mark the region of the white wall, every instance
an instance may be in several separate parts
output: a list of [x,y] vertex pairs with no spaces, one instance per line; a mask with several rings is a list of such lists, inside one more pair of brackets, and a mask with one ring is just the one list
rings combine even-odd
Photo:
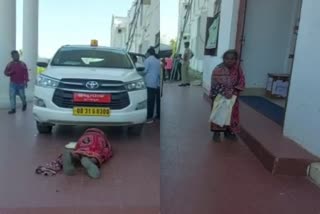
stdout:
[[[213,17],[214,5],[215,0],[194,0],[192,6],[190,14],[185,30],[184,34],[190,35],[190,42],[191,46],[190,47],[194,53],[194,57],[191,61],[190,67],[195,70],[200,71],[198,72],[203,72],[203,65],[205,41],[207,17]],[[178,27],[179,31],[178,38],[180,37],[180,33],[183,28],[183,25],[185,20],[184,18],[186,11],[183,5],[184,2],[189,2],[189,0],[180,0],[179,13],[179,20]],[[184,53],[184,42],[183,39],[180,48],[180,53]]]
[[290,38],[293,32],[293,18],[297,1],[287,0],[256,0],[252,1],[248,1],[246,16],[245,31],[244,33],[245,41],[242,52],[243,66],[246,76],[246,84],[248,88],[263,88],[266,86],[267,76],[268,73],[287,73],[288,69],[284,67],[287,65],[289,53],[288,52]]
[[[143,5],[143,8],[139,16],[136,30],[132,45],[130,51],[137,52],[144,54],[150,46],[154,46],[155,42],[156,34],[159,33],[160,29],[160,0],[151,0],[151,4],[149,5]],[[129,24],[132,20],[134,15],[135,7],[134,5],[129,11],[128,14]],[[141,16],[142,18],[142,23],[141,20]]]
[[[113,16],[111,30],[111,39],[110,46],[116,48],[126,48],[126,44],[128,36],[127,35],[128,25],[128,21],[126,17],[117,17]],[[119,29],[121,30],[120,34],[118,30]]]
[[12,60],[10,55],[11,51],[16,48],[16,0],[0,0],[0,57],[0,107],[9,107],[9,78],[4,75],[3,72],[7,64]]
[[320,72],[317,67],[317,63],[319,60],[319,54],[320,44],[318,41],[320,37],[320,16],[318,12],[320,7],[320,0],[305,0],[303,3],[301,17],[300,28],[298,36],[295,59],[293,67],[291,83],[288,100],[285,123],[284,130],[284,134],[295,141],[314,154],[320,157],[320,135],[319,131],[320,111],[320,101],[318,93],[320,90],[319,78],[320,80]]
[[150,46],[154,46],[155,44],[155,42],[156,34],[160,32],[160,0],[152,0],[151,3],[150,7],[147,12],[145,20],[146,20],[145,27],[145,29],[147,29],[146,35],[145,42],[144,44],[146,48],[143,51],[144,54]]
[[239,5],[239,0],[223,0],[221,6],[221,15],[219,35],[218,50],[217,56],[214,57],[210,56],[204,56],[203,63],[203,87],[206,93],[208,93],[210,89],[211,81],[211,75],[213,70],[217,65],[221,63],[222,59],[221,58],[224,52],[227,50],[235,47],[236,32],[237,26],[238,15]]

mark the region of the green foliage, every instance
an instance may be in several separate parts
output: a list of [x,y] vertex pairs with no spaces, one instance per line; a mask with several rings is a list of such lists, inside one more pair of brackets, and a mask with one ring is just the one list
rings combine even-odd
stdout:
[[172,49],[172,55],[174,56],[176,54],[177,50],[177,43],[176,39],[171,39],[170,42],[170,46]]

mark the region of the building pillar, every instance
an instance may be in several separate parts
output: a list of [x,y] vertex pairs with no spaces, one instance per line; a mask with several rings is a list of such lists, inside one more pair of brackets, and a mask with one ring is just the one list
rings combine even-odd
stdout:
[[29,75],[30,81],[28,85],[27,94],[29,99],[32,98],[32,94],[33,92],[36,75],[37,64],[38,56],[38,16],[39,4],[39,0],[24,0],[23,5],[23,55],[22,60],[27,64],[29,71]]
[[320,77],[319,69],[317,69],[317,63],[319,60],[319,55],[320,43],[318,42],[320,35],[320,28],[318,27],[320,23],[320,16],[318,12],[320,5],[320,1],[316,0],[311,0],[307,1],[303,1],[297,41],[294,62],[290,82],[289,96],[288,96],[284,129],[284,135],[289,138],[295,141],[307,150],[320,157],[319,131],[320,111],[320,102],[318,92],[320,89],[319,81]]
[[9,107],[9,79],[4,76],[3,72],[7,64],[11,61],[11,57],[10,52],[16,48],[16,0],[1,0],[0,3],[0,60],[0,107],[5,107],[5,108]]

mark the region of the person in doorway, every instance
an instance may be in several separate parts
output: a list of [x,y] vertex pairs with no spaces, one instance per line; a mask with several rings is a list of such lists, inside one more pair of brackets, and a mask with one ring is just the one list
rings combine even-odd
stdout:
[[150,47],[147,52],[146,57],[147,55],[147,58],[144,62],[145,71],[144,74],[147,90],[147,119],[148,119],[147,123],[151,123],[154,121],[154,117],[155,103],[156,105],[156,119],[160,119],[160,81],[161,65],[160,61],[156,56],[155,49],[152,47]]
[[[210,96],[212,99],[212,104],[219,93],[223,96],[228,99],[230,99],[234,96],[238,97],[245,87],[245,79],[244,74],[239,64],[238,60],[238,54],[236,50],[229,50],[223,54],[223,62],[215,68],[212,74],[211,85],[211,89]],[[214,132],[213,139],[216,143],[221,141],[221,132],[223,132],[226,139],[233,140],[237,140],[236,134],[240,133],[239,114],[239,102],[237,98],[232,110],[230,126],[226,127],[221,127],[211,122],[211,131]]]
[[183,59],[181,71],[182,79],[182,84],[178,85],[181,87],[190,86],[189,71],[190,60],[194,57],[193,53],[190,48],[190,44],[191,43],[187,42],[185,44],[185,51],[183,55]]
[[20,56],[18,51],[15,50],[11,52],[12,60],[6,67],[4,73],[6,76],[10,77],[10,100],[11,110],[7,113],[11,114],[15,114],[16,112],[16,97],[18,94],[21,99],[23,105],[22,110],[26,112],[27,106],[25,91],[25,87],[26,89],[29,80],[28,75],[28,69],[25,63],[21,61],[20,60]]

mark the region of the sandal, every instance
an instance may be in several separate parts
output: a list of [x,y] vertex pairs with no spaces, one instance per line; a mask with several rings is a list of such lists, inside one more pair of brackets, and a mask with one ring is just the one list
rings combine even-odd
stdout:
[[233,133],[229,131],[228,131],[224,133],[225,138],[231,141],[237,141],[237,138],[236,134]]
[[213,135],[213,141],[216,143],[220,143],[221,141],[221,134],[219,132],[215,132]]

